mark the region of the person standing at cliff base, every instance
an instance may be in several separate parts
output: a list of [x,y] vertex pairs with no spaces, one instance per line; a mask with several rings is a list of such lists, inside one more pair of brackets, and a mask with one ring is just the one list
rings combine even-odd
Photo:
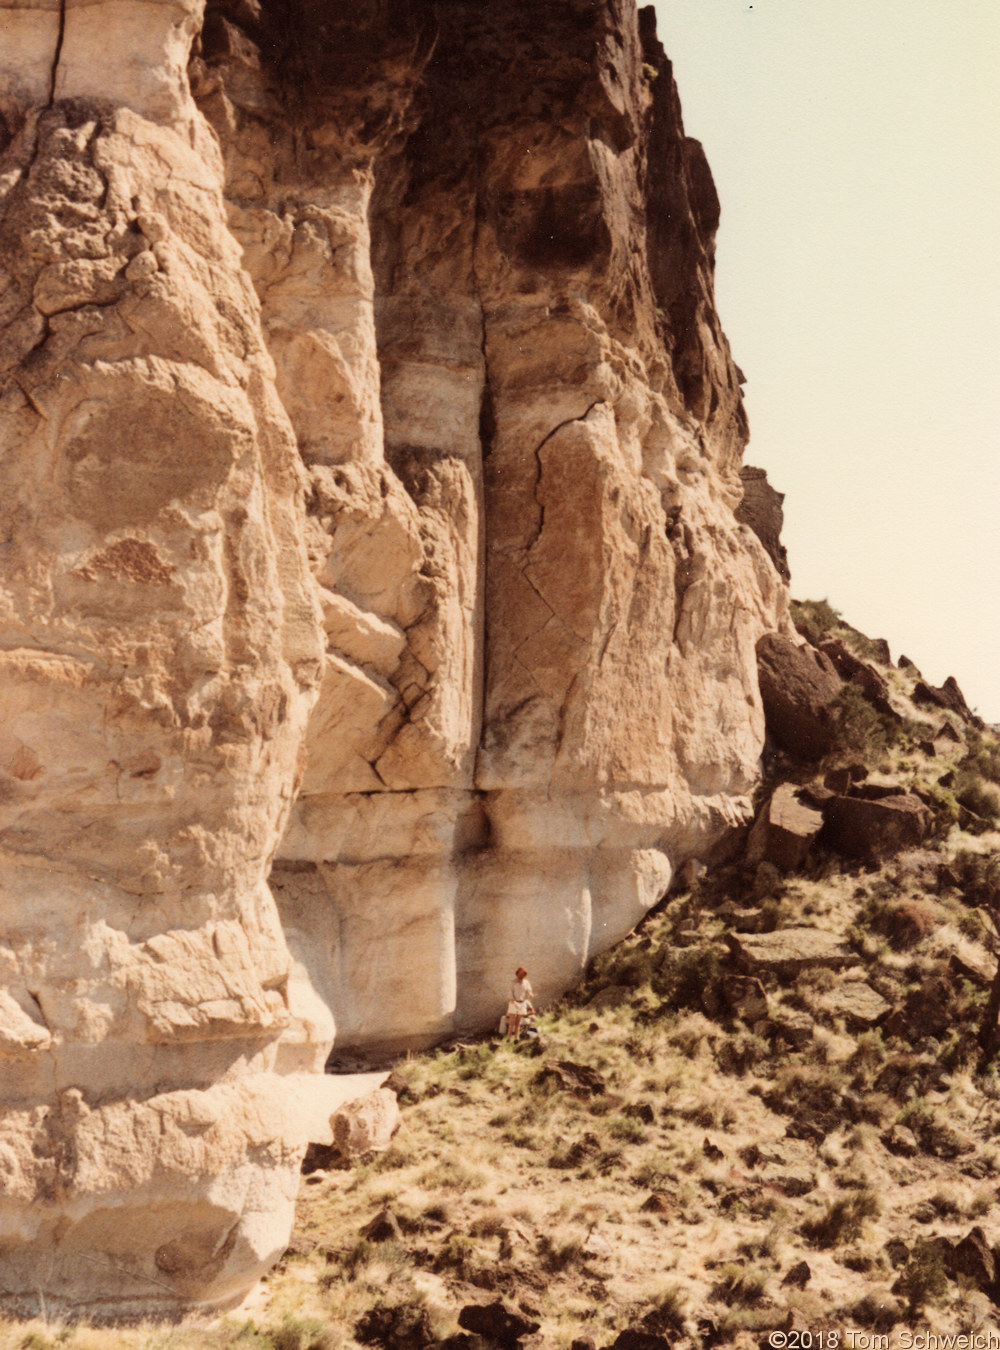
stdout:
[[515,972],[515,979],[510,988],[510,997],[507,1010],[507,1038],[518,1039],[523,1018],[535,1012],[532,1002],[533,992],[531,984],[527,977],[527,970],[520,965]]

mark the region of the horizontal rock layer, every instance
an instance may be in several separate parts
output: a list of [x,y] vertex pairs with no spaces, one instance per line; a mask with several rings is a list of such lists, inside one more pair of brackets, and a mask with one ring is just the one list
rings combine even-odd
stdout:
[[678,864],[707,852],[748,817],[764,726],[754,652],[763,633],[787,628],[783,582],[754,529],[735,518],[746,429],[738,380],[711,298],[718,201],[699,144],[684,136],[676,90],[651,20],[625,0],[319,6],[311,0],[0,0],[0,531],[0,822],[3,1117],[0,1121],[0,1295],[9,1305],[135,1313],[232,1301],[283,1247],[306,1133],[297,1095],[332,1047],[400,1047],[496,1020],[513,966],[524,962],[542,999],[559,991],[666,892]]

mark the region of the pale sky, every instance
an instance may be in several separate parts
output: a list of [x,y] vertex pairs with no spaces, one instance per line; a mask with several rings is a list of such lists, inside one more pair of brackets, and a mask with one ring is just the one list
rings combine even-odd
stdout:
[[762,466],[785,499],[785,535],[796,598],[827,598],[850,622],[912,658],[935,685],[954,673],[970,702],[988,721],[1000,722],[1000,97],[1000,0],[667,0],[656,0],[659,32],[677,78],[687,132],[704,143],[723,205],[717,264],[717,304],[737,362],[746,374],[751,440],[745,462]]

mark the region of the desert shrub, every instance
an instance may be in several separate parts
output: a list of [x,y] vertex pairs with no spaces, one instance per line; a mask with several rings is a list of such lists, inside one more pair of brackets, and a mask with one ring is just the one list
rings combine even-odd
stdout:
[[643,1325],[656,1334],[673,1332],[680,1333],[684,1331],[687,1306],[687,1296],[681,1285],[669,1284],[653,1297],[651,1312],[643,1318]]
[[315,1319],[286,1316],[281,1326],[268,1334],[275,1350],[337,1350],[338,1344],[331,1330]]
[[697,1009],[701,1008],[704,993],[719,976],[721,964],[719,951],[712,947],[694,947],[682,951],[676,958],[661,967],[654,982],[654,989],[674,1007]]
[[449,1157],[439,1160],[436,1165],[425,1170],[419,1178],[420,1183],[425,1189],[448,1188],[466,1191],[476,1189],[483,1186],[487,1179],[485,1174],[469,1166],[459,1159]]
[[816,644],[826,632],[832,632],[837,629],[841,618],[840,613],[825,598],[820,600],[791,600],[789,607],[790,617],[797,630],[807,641]]
[[752,1033],[743,1033],[724,1039],[716,1051],[717,1064],[723,1072],[742,1077],[751,1069],[768,1060],[771,1054],[771,1048],[766,1040]]
[[937,783],[924,786],[921,790],[923,799],[932,812],[931,838],[945,838],[952,826],[959,823],[962,813],[961,809],[953,791]]
[[865,1294],[850,1307],[849,1312],[854,1321],[866,1329],[878,1332],[888,1332],[901,1318],[903,1309],[887,1290],[871,1290]]
[[418,1156],[416,1152],[392,1143],[385,1151],[374,1155],[369,1164],[371,1172],[376,1173],[397,1170],[409,1166],[418,1161]]
[[909,899],[887,901],[873,897],[865,905],[857,916],[856,923],[862,930],[866,928],[885,937],[896,951],[911,949],[931,934],[937,916],[933,907],[924,901]]
[[[265,1330],[259,1329],[251,1318],[235,1328],[234,1334],[234,1345],[240,1350],[274,1350],[274,1341],[272,1335]],[[36,1345],[26,1341],[22,1345],[22,1350],[48,1350],[49,1342]]]
[[952,870],[956,878],[963,897],[969,905],[989,907],[1000,901],[1000,855],[964,851],[957,854],[952,865]]
[[645,1190],[656,1190],[672,1179],[673,1173],[671,1168],[658,1156],[646,1158],[630,1175],[630,1182],[638,1188]]
[[583,1253],[584,1239],[577,1235],[561,1239],[548,1234],[541,1234],[537,1241],[537,1251],[544,1269],[551,1273],[565,1270],[579,1261]]
[[573,1140],[561,1139],[548,1157],[546,1165],[550,1168],[560,1170],[572,1170],[580,1168],[587,1162],[591,1162],[600,1156],[601,1150],[600,1139],[593,1133],[588,1131],[580,1138]]
[[849,1062],[850,1067],[865,1074],[875,1073],[885,1061],[887,1054],[882,1031],[878,1027],[857,1035],[854,1051]]
[[944,1218],[954,1218],[961,1217],[965,1212],[966,1204],[957,1191],[950,1187],[941,1187],[931,1196],[927,1202],[938,1216]]
[[637,989],[655,980],[657,970],[668,954],[668,949],[655,944],[647,937],[634,937],[595,957],[589,965],[586,992],[588,1000],[597,991],[615,985],[623,985]]
[[731,1307],[737,1305],[745,1307],[757,1303],[763,1295],[768,1277],[768,1272],[760,1266],[753,1265],[743,1266],[735,1262],[722,1265],[711,1295],[717,1300]]
[[1000,789],[993,783],[986,780],[977,773],[963,767],[957,777],[954,792],[956,800],[969,811],[986,820],[994,820],[1000,813]]
[[907,1299],[909,1316],[916,1316],[927,1303],[937,1301],[946,1293],[948,1286],[948,1277],[945,1269],[940,1244],[922,1237],[916,1241],[905,1269],[893,1286],[893,1290]]
[[477,1242],[466,1233],[452,1232],[447,1238],[437,1255],[436,1264],[440,1268],[454,1269],[465,1276],[478,1264],[479,1250]]
[[641,1119],[621,1116],[613,1116],[607,1120],[607,1130],[613,1139],[623,1142],[637,1144],[645,1142],[647,1135],[647,1131]]
[[669,1043],[677,1049],[685,1058],[693,1060],[697,1059],[707,1040],[708,1028],[704,1023],[700,1024],[687,1022],[676,1027],[669,1036]]
[[762,1236],[746,1239],[740,1242],[737,1249],[739,1255],[748,1258],[765,1258],[772,1260],[776,1259],[781,1242],[781,1229],[777,1224],[773,1224]]
[[501,1235],[507,1227],[508,1219],[502,1212],[494,1211],[478,1217],[469,1225],[469,1231],[473,1236],[484,1237],[493,1237]]
[[537,1132],[520,1121],[514,1121],[501,1131],[501,1137],[504,1142],[513,1146],[530,1150],[538,1149],[540,1140]]
[[360,1238],[352,1246],[342,1253],[342,1264],[352,1279],[356,1278],[358,1272],[378,1258],[380,1254],[380,1245],[365,1238]]
[[785,1201],[777,1191],[766,1188],[750,1195],[746,1204],[747,1213],[756,1218],[778,1222],[783,1222],[787,1217],[788,1207]]
[[899,737],[899,726],[890,718],[878,712],[866,698],[858,685],[847,683],[826,707],[833,731],[833,743],[830,755],[831,759],[859,759],[866,763],[878,763]]
[[814,1064],[785,1065],[779,1070],[772,1089],[765,1098],[765,1102],[771,1109],[784,1114],[827,1112],[836,1110],[839,1106],[842,1083],[842,1072],[838,1066]]
[[962,761],[962,768],[978,774],[982,778],[992,783],[1000,785],[1000,743],[992,738],[988,739],[970,729],[966,733],[968,740],[968,750]]
[[876,1218],[881,1213],[881,1206],[874,1191],[865,1189],[833,1201],[820,1216],[803,1223],[800,1230],[806,1238],[822,1248],[858,1241],[867,1220]]

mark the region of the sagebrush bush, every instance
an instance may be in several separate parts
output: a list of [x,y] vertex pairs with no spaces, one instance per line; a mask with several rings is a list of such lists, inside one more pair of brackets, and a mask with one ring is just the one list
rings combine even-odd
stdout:
[[713,1297],[729,1306],[751,1306],[759,1301],[763,1295],[768,1277],[767,1270],[753,1264],[745,1266],[734,1263],[727,1263],[720,1269],[718,1278],[713,1288]]
[[822,1247],[831,1247],[859,1240],[866,1221],[879,1217],[882,1208],[874,1190],[864,1189],[833,1201],[823,1214],[805,1222],[800,1230],[807,1239]]
[[901,1317],[903,1309],[887,1291],[871,1290],[863,1295],[849,1310],[851,1316],[861,1327],[878,1332],[888,1332]]
[[904,1271],[892,1288],[907,1299],[909,1316],[916,1316],[927,1303],[938,1301],[948,1290],[948,1277],[944,1266],[940,1245],[929,1239],[921,1238],[915,1243]]
[[964,851],[957,854],[952,864],[952,870],[957,879],[963,897],[970,905],[990,907],[1000,900],[1000,855]]
[[833,730],[833,743],[829,758],[838,761],[859,759],[869,764],[876,764],[885,757],[890,747],[898,741],[901,727],[892,719],[878,712],[871,704],[857,685],[847,682],[827,706],[826,713]]
[[705,992],[719,977],[721,966],[719,953],[713,948],[701,947],[683,950],[678,956],[662,965],[654,985],[655,991],[675,1008],[701,1009]]
[[282,1326],[266,1334],[274,1350],[337,1350],[337,1342],[331,1331],[316,1319],[286,1316]]
[[1000,785],[1000,742],[991,737],[989,739],[969,728],[966,733],[968,741],[968,750],[962,761],[962,767],[995,784]]
[[815,645],[821,638],[825,632],[835,632],[841,620],[841,614],[825,598],[820,600],[791,600],[789,607],[790,616],[799,634]]
[[992,782],[986,780],[976,772],[963,767],[956,780],[954,794],[957,801],[969,811],[985,820],[994,821],[1000,814],[1000,789]]

